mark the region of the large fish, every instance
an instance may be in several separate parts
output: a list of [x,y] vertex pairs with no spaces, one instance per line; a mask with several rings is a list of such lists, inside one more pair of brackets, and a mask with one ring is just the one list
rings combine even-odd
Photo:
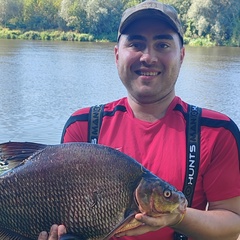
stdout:
[[[0,239],[37,239],[38,234],[43,230],[48,230],[52,224],[64,224],[69,232],[80,239],[89,240],[108,239],[118,232],[138,226],[139,222],[133,219],[136,212],[142,212],[150,216],[157,216],[163,213],[183,213],[186,209],[187,202],[183,194],[177,190],[171,185],[154,175],[133,159],[117,150],[100,145],[85,143],[70,143],[51,146],[40,145],[39,150],[16,167],[0,175]],[[10,146],[13,155],[15,143],[0,144],[0,157],[6,161],[5,150]],[[26,151],[17,150],[23,154],[30,154],[35,151],[31,148]]]

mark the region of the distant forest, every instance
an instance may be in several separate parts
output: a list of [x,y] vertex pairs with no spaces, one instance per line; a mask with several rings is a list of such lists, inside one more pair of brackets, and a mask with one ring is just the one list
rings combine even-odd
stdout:
[[[115,41],[119,22],[123,11],[127,8],[144,1],[138,0],[0,0],[0,31],[5,29],[12,30],[17,30],[21,32],[34,31],[40,32],[45,31],[56,31],[71,32],[91,35],[93,39],[107,39],[111,41]],[[185,33],[185,41],[204,39],[218,45],[240,46],[240,0],[163,0],[162,2],[173,5],[177,10],[184,27]]]

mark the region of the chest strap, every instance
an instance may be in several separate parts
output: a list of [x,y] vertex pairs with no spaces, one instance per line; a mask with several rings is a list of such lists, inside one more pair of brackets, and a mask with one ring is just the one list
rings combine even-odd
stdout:
[[[186,120],[186,171],[183,192],[185,196],[188,201],[188,206],[189,208],[192,204],[193,196],[198,174],[200,158],[200,147],[201,129],[200,118],[202,110],[201,108],[192,105],[188,105],[188,112]],[[187,240],[188,238],[184,235],[177,232],[174,232],[174,240]]]
[[96,144],[98,143],[98,139],[101,126],[102,122],[104,107],[104,105],[95,105],[97,106],[92,106],[90,109],[88,121],[88,142],[91,143]]

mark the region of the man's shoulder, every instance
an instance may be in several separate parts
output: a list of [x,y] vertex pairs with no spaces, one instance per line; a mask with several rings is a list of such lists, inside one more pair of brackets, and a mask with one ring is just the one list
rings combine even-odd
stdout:
[[[215,110],[213,109],[206,108],[201,106],[185,102],[181,98],[177,97],[176,100],[176,105],[180,105],[183,112],[187,112],[187,110],[188,106],[192,105],[202,109],[201,117],[207,119],[217,120],[222,121],[231,121],[230,117],[223,113]],[[179,107],[178,109],[180,109]]]
[[237,125],[229,116],[222,112],[207,108],[199,106],[185,102],[178,97],[177,97],[175,101],[174,110],[176,110],[180,112],[186,117],[187,117],[188,106],[191,105],[201,108],[201,114],[199,123],[200,123],[202,127],[207,127],[208,131],[211,129],[223,129],[228,130],[235,133],[235,135],[239,135],[239,129]]
[[127,102],[127,98],[125,97],[108,103],[106,104],[104,104],[104,111],[107,112],[115,111],[117,109],[126,109]]
[[79,109],[74,112],[71,116],[77,116],[82,115],[89,114],[89,112],[91,108],[92,107],[104,105],[104,111],[113,111],[116,107],[120,106],[125,107],[126,105],[126,97],[119,99],[114,101],[103,104],[98,104],[82,108]]
[[229,117],[225,114],[218,111],[206,108],[202,108],[202,117],[205,118],[216,120],[225,121],[229,121],[231,120],[230,117]]
[[202,110],[201,125],[207,127],[209,130],[209,128],[227,130],[231,132],[238,140],[240,136],[239,128],[235,122],[228,116],[225,114],[214,110],[203,108]]

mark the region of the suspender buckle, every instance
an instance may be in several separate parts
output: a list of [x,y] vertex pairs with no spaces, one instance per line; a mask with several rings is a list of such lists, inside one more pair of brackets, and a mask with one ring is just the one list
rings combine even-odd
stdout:
[[174,238],[172,239],[177,240],[187,240],[188,239],[185,235],[175,232],[174,233]]

